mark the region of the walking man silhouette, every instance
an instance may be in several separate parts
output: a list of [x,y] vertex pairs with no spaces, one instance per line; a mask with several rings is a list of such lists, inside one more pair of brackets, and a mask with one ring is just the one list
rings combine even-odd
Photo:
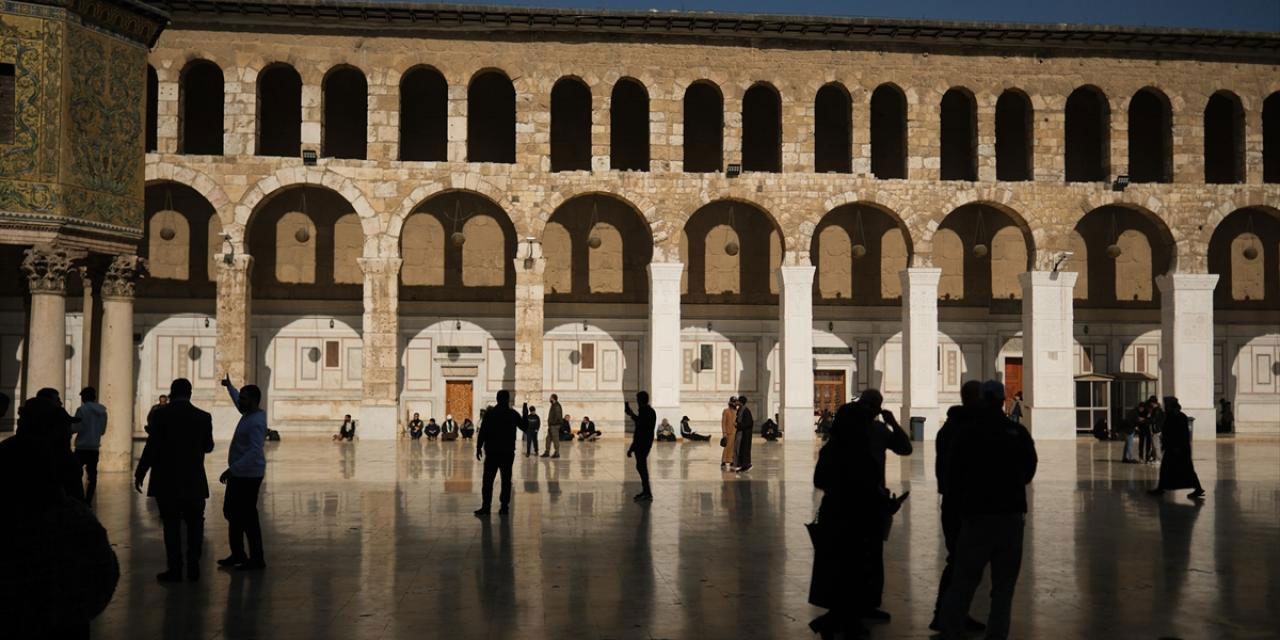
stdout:
[[510,407],[508,390],[501,390],[496,395],[497,405],[484,413],[477,438],[476,455],[477,460],[483,459],[482,506],[473,513],[479,517],[487,517],[490,512],[493,491],[492,484],[496,475],[501,472],[501,487],[499,516],[508,514],[512,490],[511,476],[515,453],[517,431],[525,430],[524,419]]
[[651,501],[653,497],[651,491],[647,463],[647,458],[652,447],[656,418],[656,414],[649,404],[649,397],[647,391],[639,391],[636,395],[639,412],[633,412],[628,401],[624,403],[625,412],[633,420],[634,426],[632,443],[628,450],[628,457],[635,456],[637,470],[640,476],[643,490],[633,498],[636,502]]

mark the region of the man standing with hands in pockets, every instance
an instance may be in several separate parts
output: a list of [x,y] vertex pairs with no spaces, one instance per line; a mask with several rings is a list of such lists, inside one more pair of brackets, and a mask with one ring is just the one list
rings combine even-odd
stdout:
[[[227,374],[222,382],[242,416],[237,425],[228,453],[228,469],[221,474],[219,481],[228,486],[225,494],[223,512],[229,524],[229,537],[230,555],[217,561],[220,566],[240,570],[260,570],[265,568],[262,536],[257,508],[258,495],[265,473],[266,463],[264,450],[267,425],[265,412],[260,408],[262,391],[255,385],[246,385],[237,391]],[[243,544],[248,537],[249,553],[245,554]]]

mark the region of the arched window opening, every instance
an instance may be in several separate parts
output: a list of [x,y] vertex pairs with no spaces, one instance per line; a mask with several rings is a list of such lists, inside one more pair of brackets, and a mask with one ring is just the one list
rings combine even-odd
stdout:
[[744,304],[776,304],[776,272],[781,260],[783,240],[773,219],[765,211],[747,203],[721,200],[702,206],[689,219],[684,228],[687,235],[686,262],[689,275],[686,302],[728,302]]
[[322,155],[327,157],[362,160],[366,158],[367,148],[367,82],[363,73],[358,69],[348,66],[341,66],[330,71],[323,81],[323,96]]
[[582,81],[571,78],[563,78],[556,83],[551,91],[550,163],[552,172],[591,169],[591,91]]
[[188,281],[190,272],[190,226],[186,218],[182,213],[172,210],[161,210],[152,215],[148,223],[148,251],[147,258],[148,274],[151,278]]
[[1214,292],[1215,309],[1259,310],[1273,314],[1280,309],[1280,214],[1273,208],[1246,208],[1234,211],[1220,221],[1214,229],[1208,244],[1208,272],[1220,276]]
[[158,147],[157,141],[158,125],[158,78],[156,70],[152,65],[147,64],[146,102],[145,152],[155,152]]
[[445,284],[444,269],[444,262],[441,258],[445,251],[445,240],[443,227],[436,217],[428,214],[417,213],[409,216],[402,229],[401,236],[401,250],[403,258],[401,273],[402,283],[407,286],[441,286]]
[[515,145],[516,96],[513,84],[507,76],[497,71],[486,71],[474,77],[468,89],[467,158],[468,162],[487,162],[511,164],[515,162]]
[[358,261],[363,254],[364,234],[358,214],[353,212],[342,216],[335,222],[333,234],[334,241],[333,281],[338,284],[363,284],[364,280],[363,272]]
[[897,86],[885,84],[876,88],[872,95],[870,108],[871,166],[873,175],[880,179],[905,179],[907,175],[907,112],[905,95]]
[[1120,253],[1115,259],[1115,289],[1117,301],[1151,301],[1153,297],[1152,251],[1150,242],[1145,234],[1135,229],[1128,229],[1120,233],[1114,244],[1120,249]]
[[600,221],[591,229],[589,238],[593,238],[599,242],[597,246],[588,245],[588,287],[591,294],[616,294],[624,292],[624,248],[623,239],[616,226]]
[[221,155],[223,151],[224,113],[224,86],[222,70],[216,65],[206,60],[196,60],[189,63],[181,74],[180,89],[180,153],[199,155]]
[[1107,181],[1109,177],[1109,141],[1110,119],[1109,108],[1105,96],[1096,87],[1086,86],[1075,89],[1068,97],[1065,108],[1065,178],[1067,182],[1094,182]]
[[901,298],[901,284],[900,273],[908,268],[908,251],[904,233],[900,227],[896,226],[887,230],[881,235],[880,288],[880,295],[883,300],[893,300]]
[[1262,116],[1263,142],[1263,182],[1268,183],[1280,183],[1280,91],[1272,94],[1264,101]]
[[1022,299],[1022,290],[1017,276],[1027,270],[1027,255],[1026,244],[1021,230],[1014,226],[1006,226],[996,232],[991,241],[991,291],[993,299]]
[[504,285],[505,261],[495,260],[493,256],[502,255],[505,242],[502,228],[496,219],[487,215],[474,215],[465,222],[463,228],[466,249],[462,253],[462,285],[468,287],[493,287]]
[[572,269],[573,249],[571,236],[568,230],[560,223],[550,220],[544,228],[542,242],[545,259],[544,280],[545,293],[551,295],[572,293]]
[[[1156,216],[1139,209],[1110,205],[1095,209],[1084,215],[1075,225],[1071,250],[1075,253],[1069,266],[1082,275],[1078,277],[1074,297],[1082,300],[1082,306],[1096,308],[1157,308],[1160,294],[1154,283],[1155,275],[1165,273],[1172,262],[1174,242],[1168,229]],[[1082,248],[1075,245],[1075,237],[1083,243]]]
[[275,269],[275,278],[277,282],[291,284],[316,284],[317,229],[312,219],[302,212],[292,211],[281,216],[276,224]]
[[[1029,231],[1014,212],[983,203],[975,203],[962,206],[949,213],[941,222],[933,240],[934,264],[943,268],[940,298],[968,306],[986,306],[1001,301],[1018,300],[1022,297],[1019,275],[1028,270],[1034,246]],[[938,239],[944,230],[952,232],[943,247],[939,248]]]
[[939,298],[945,300],[962,300],[965,296],[965,267],[964,246],[958,234],[950,229],[940,229],[933,235],[933,262],[941,271],[938,292]]
[[887,210],[861,203],[850,203],[834,208],[822,217],[814,231],[809,250],[817,268],[813,301],[818,304],[883,305],[900,296],[899,272],[905,268],[908,252],[900,221]]
[[945,180],[958,180],[975,181],[977,177],[977,149],[976,106],[972,95],[965,89],[951,89],[945,93],[941,101],[940,112],[941,123],[940,134],[941,150],[940,179]]
[[611,94],[610,107],[610,166],[612,170],[631,171],[648,171],[650,159],[649,138],[649,98],[645,89],[639,82],[623,78],[616,83]]
[[419,65],[408,71],[402,78],[400,88],[400,159],[406,161],[447,161],[447,133],[448,87],[445,78],[437,70]]
[[820,87],[815,99],[815,123],[814,142],[815,172],[820,173],[852,173],[852,107],[850,94],[841,85],[833,83]]
[[1033,179],[1033,109],[1026,95],[1016,90],[1005,90],[996,103],[995,124],[996,140],[995,144],[997,181],[1025,181]]
[[853,290],[852,260],[853,256],[849,233],[840,225],[832,224],[823,228],[818,235],[817,268],[818,298],[823,299],[849,300],[852,296]]
[[697,82],[687,89],[684,96],[683,151],[683,166],[685,172],[719,172],[723,170],[723,100],[718,88],[707,82]]
[[742,163],[744,171],[781,172],[781,100],[777,91],[768,85],[756,84],[747,90],[743,98],[742,125]]
[[292,66],[280,62],[269,66],[258,75],[258,117],[257,156],[300,157],[301,148],[301,99],[302,83],[300,75]]
[[187,185],[175,182],[155,182],[147,185],[144,192],[144,234],[139,249],[139,255],[148,259],[151,276],[139,285],[148,296],[169,297],[199,297],[212,290],[212,284],[216,279],[218,261],[212,260],[222,250],[221,226],[214,208],[199,192]]
[[1210,97],[1204,111],[1204,160],[1205,182],[1223,184],[1240,183],[1244,181],[1244,112],[1238,97],[1228,92],[1218,91]]
[[704,243],[705,290],[708,295],[724,294],[729,295],[741,293],[741,285],[739,249],[735,249],[730,253],[730,247],[740,248],[739,236],[733,228],[725,224],[720,224],[710,229]]
[[1171,121],[1170,108],[1166,97],[1154,89],[1148,88],[1137,92],[1130,101],[1128,116],[1129,132],[1129,178],[1134,183],[1170,182],[1172,177],[1171,136]]

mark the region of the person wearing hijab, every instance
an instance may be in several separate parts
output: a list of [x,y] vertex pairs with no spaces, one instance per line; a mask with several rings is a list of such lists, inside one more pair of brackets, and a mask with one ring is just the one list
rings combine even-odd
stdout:
[[656,440],[660,442],[674,442],[677,440],[674,429],[667,419],[663,418],[657,429],[656,436]]
[[1176,397],[1169,396],[1164,399],[1165,411],[1165,420],[1163,428],[1163,456],[1160,467],[1158,486],[1148,492],[1153,495],[1162,495],[1165,491],[1186,488],[1194,489],[1187,497],[1194,499],[1202,498],[1206,492],[1202,487],[1192,461],[1190,422]]

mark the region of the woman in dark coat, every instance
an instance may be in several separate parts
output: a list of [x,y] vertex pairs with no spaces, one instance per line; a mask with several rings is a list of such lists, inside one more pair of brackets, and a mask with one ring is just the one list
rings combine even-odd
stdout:
[[1182,412],[1178,400],[1173,397],[1165,397],[1165,420],[1163,430],[1163,445],[1164,453],[1160,468],[1158,487],[1148,492],[1154,495],[1161,495],[1164,491],[1186,488],[1195,489],[1188,497],[1193,499],[1203,497],[1205,493],[1194,469],[1191,454],[1191,435],[1187,416]]
[[840,408],[831,427],[827,444],[821,449],[814,475],[814,486],[823,491],[815,535],[815,557],[808,602],[829,611],[810,622],[810,628],[826,639],[839,633],[849,637],[864,637],[868,631],[857,621],[868,600],[866,541],[882,536],[884,516],[887,510],[886,497],[880,487],[868,437],[872,416],[854,402]]

